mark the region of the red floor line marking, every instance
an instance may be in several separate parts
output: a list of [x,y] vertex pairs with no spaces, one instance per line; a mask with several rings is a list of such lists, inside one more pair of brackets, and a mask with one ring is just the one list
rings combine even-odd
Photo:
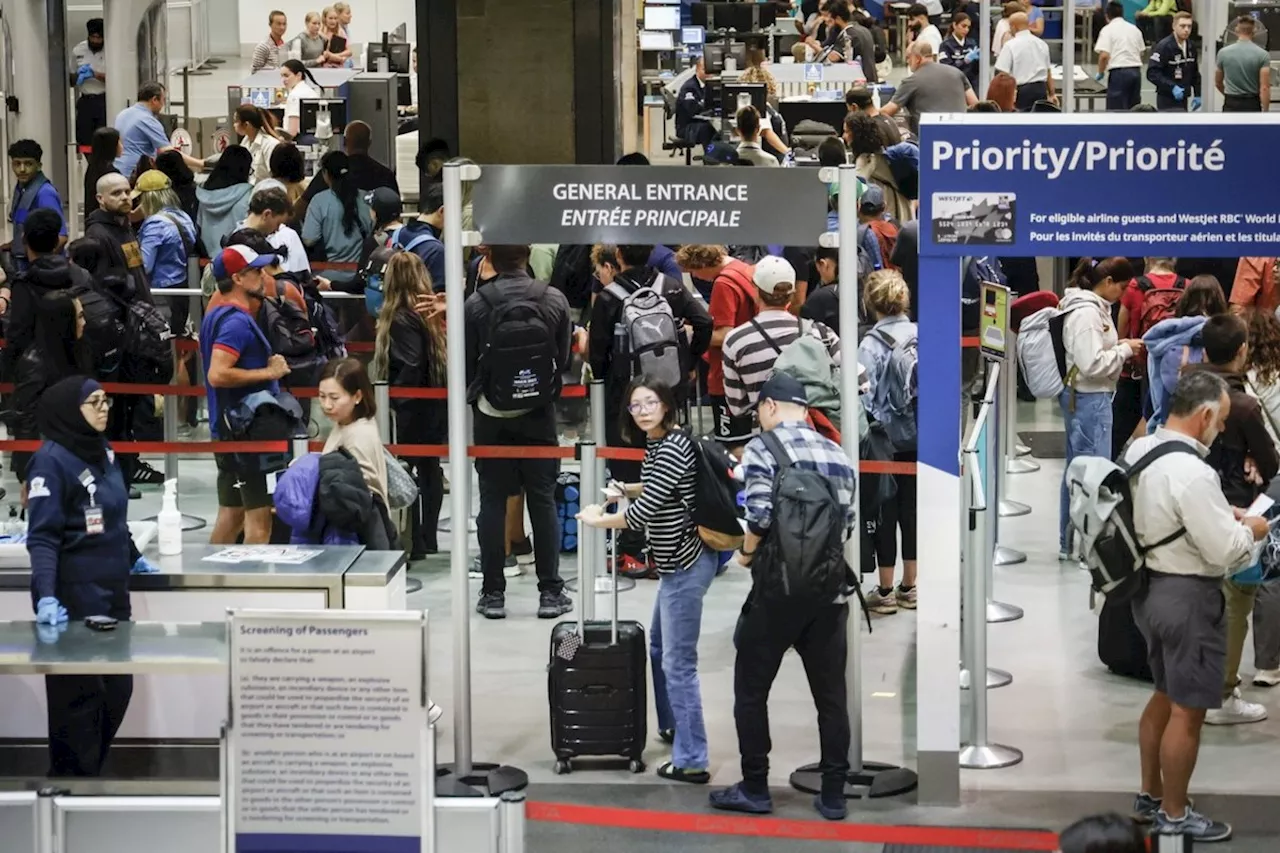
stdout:
[[1057,851],[1057,835],[1046,831],[972,828],[892,826],[740,816],[671,812],[539,802],[527,802],[526,817],[533,821],[588,825],[625,829],[801,840],[965,847],[993,850]]

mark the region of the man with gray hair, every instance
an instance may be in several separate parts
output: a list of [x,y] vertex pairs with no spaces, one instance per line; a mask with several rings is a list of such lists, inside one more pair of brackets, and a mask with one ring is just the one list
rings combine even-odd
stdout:
[[1009,29],[1013,35],[1000,50],[994,70],[1013,76],[1017,87],[1016,109],[1021,112],[1029,112],[1037,102],[1044,101],[1057,105],[1058,101],[1050,72],[1051,62],[1049,47],[1031,31],[1027,13],[1019,12],[1009,17]]
[[1134,805],[1135,817],[1154,824],[1156,833],[1186,835],[1203,842],[1228,840],[1233,832],[1229,824],[1211,820],[1192,809],[1188,797],[1189,780],[1197,759],[1201,732],[1207,710],[1221,706],[1226,664],[1227,641],[1222,583],[1224,576],[1250,562],[1254,544],[1268,535],[1267,520],[1248,516],[1228,504],[1215,471],[1204,461],[1211,445],[1224,429],[1231,406],[1226,383],[1215,374],[1199,371],[1184,375],[1174,390],[1167,422],[1152,435],[1135,440],[1124,457],[1129,468],[1142,468],[1133,487],[1133,525],[1139,541],[1149,546],[1145,559],[1146,588],[1132,601],[1134,620],[1146,640],[1155,689],[1139,723],[1142,786]]
[[921,115],[925,113],[964,113],[970,105],[977,103],[978,99],[966,75],[957,68],[937,62],[936,52],[929,42],[917,39],[907,50],[907,61],[912,73],[899,86],[891,102],[881,108],[881,115],[892,117],[904,107],[910,115],[910,130],[918,136]]

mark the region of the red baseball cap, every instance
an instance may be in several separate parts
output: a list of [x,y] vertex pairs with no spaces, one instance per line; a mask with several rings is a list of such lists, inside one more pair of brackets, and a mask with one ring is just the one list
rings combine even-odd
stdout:
[[234,245],[225,248],[213,262],[213,272],[215,279],[224,280],[247,269],[258,269],[278,263],[278,256],[273,254],[262,255],[243,245]]

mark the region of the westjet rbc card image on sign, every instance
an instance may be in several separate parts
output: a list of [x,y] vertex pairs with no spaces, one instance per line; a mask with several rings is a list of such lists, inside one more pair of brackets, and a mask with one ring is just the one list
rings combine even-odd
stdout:
[[1016,239],[1016,195],[1007,193],[934,193],[932,197],[933,227],[934,243],[941,244],[993,245],[1012,245]]

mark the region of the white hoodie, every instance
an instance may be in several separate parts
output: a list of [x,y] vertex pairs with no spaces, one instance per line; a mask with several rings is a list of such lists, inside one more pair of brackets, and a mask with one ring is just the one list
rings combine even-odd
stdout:
[[1100,392],[1113,393],[1125,362],[1134,355],[1130,345],[1118,343],[1118,334],[1111,316],[1110,304],[1091,290],[1067,288],[1059,307],[1063,310],[1070,310],[1063,327],[1063,338],[1068,372],[1074,366],[1077,370],[1071,386],[1081,393]]

